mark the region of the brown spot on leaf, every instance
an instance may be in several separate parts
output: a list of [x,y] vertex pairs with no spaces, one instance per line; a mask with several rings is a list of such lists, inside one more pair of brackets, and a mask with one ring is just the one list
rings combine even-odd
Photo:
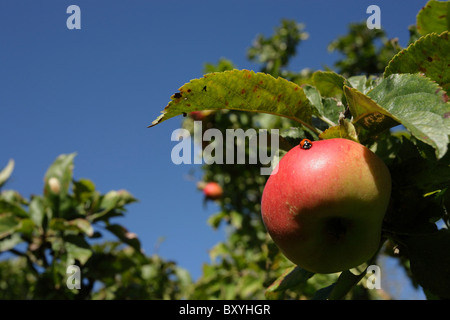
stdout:
[[180,99],[182,97],[182,93],[178,92],[173,95],[174,99]]
[[254,86],[253,90],[251,91],[256,92],[258,90],[258,86]]
[[431,57],[427,57],[427,60],[430,62],[434,61],[433,60],[433,58]]
[[190,93],[191,91],[191,89],[188,89],[187,92]]
[[283,94],[279,94],[277,97],[277,102],[280,102],[282,95]]
[[190,107],[192,105],[190,104],[186,104],[187,107]]
[[246,92],[247,91],[243,88],[241,91],[241,94],[245,94]]
[[445,93],[442,95],[442,99],[444,103],[447,103],[449,99],[448,95]]
[[363,118],[363,125],[367,128],[369,128],[377,124],[378,124],[382,123],[385,118],[386,117],[382,114],[378,112],[375,112],[368,115]]

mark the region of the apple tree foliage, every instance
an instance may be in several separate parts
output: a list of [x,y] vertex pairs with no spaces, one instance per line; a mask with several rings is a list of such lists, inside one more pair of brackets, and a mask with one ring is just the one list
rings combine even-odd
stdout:
[[[64,154],[59,156],[48,169],[44,177],[43,195],[32,195],[30,199],[25,199],[16,191],[4,189],[13,171],[15,161],[11,161],[0,173],[0,269],[0,299],[182,299],[191,281],[188,273],[171,261],[165,261],[158,256],[147,256],[143,253],[140,242],[136,235],[112,220],[124,215],[127,206],[138,200],[125,190],[115,190],[102,194],[97,191],[93,182],[87,179],[74,180],[73,171],[75,154]],[[67,273],[67,267],[73,265],[78,266],[80,271],[80,289],[69,289],[67,285],[71,273]],[[102,240],[107,233],[116,240]]]
[[[161,114],[150,126],[156,125],[175,116],[205,109],[202,128],[233,129],[280,129],[280,148],[286,152],[304,138],[312,139],[348,138],[365,145],[383,159],[392,174],[392,197],[384,219],[382,233],[383,243],[377,255],[360,267],[329,275],[313,274],[293,265],[285,259],[268,236],[260,217],[261,196],[267,176],[260,176],[260,166],[252,164],[204,165],[202,180],[219,182],[224,187],[224,196],[217,202],[221,210],[207,220],[214,229],[223,224],[228,225],[229,239],[211,249],[212,263],[204,266],[203,275],[194,286],[192,298],[208,299],[289,298],[337,299],[346,298],[386,298],[384,291],[368,290],[365,279],[368,265],[375,264],[382,254],[396,258],[415,286],[421,286],[428,298],[450,299],[450,223],[448,209],[450,205],[450,154],[448,150],[450,131],[450,104],[448,100],[450,77],[449,2],[429,1],[418,14],[416,26],[410,27],[410,40],[407,48],[401,48],[397,40],[388,40],[382,30],[370,30],[363,24],[351,24],[349,34],[331,43],[329,49],[339,51],[344,57],[336,63],[337,72],[330,70],[304,70],[297,72],[287,70],[289,62],[296,52],[298,44],[307,38],[303,25],[284,20],[271,38],[259,35],[247,54],[251,60],[261,64],[260,72],[236,69],[229,60],[221,60],[217,66],[207,65],[207,73],[201,78],[192,80],[179,88]],[[187,116],[182,126],[192,130],[194,118]],[[375,46],[375,40],[381,40],[382,46]]]
[[[388,292],[367,289],[368,265],[377,263],[382,255],[395,258],[416,286],[421,286],[429,299],[450,299],[450,216],[450,154],[448,150],[450,130],[450,105],[448,101],[450,53],[449,31],[450,27],[450,2],[429,1],[417,16],[416,25],[410,27],[409,45],[402,49],[396,39],[388,39],[382,30],[367,30],[365,23],[350,25],[349,33],[331,43],[328,50],[341,53],[334,69],[291,71],[288,67],[300,44],[308,38],[304,25],[285,19],[270,38],[259,34],[248,52],[248,59],[261,66],[259,71],[238,70],[230,60],[221,59],[218,64],[205,64],[204,77],[190,81],[181,87],[151,126],[183,114],[182,127],[193,131],[192,111],[204,111],[202,129],[277,129],[281,156],[304,138],[315,140],[339,137],[351,139],[367,146],[384,160],[391,172],[393,184],[391,201],[383,223],[383,243],[377,255],[361,266],[335,274],[313,274],[294,265],[282,255],[265,230],[260,214],[262,190],[268,177],[260,174],[260,164],[203,165],[201,175],[203,182],[216,181],[223,187],[223,196],[216,202],[220,210],[207,219],[213,229],[226,227],[227,239],[210,249],[211,262],[203,266],[202,276],[194,282],[185,269],[156,255],[148,256],[143,253],[139,239],[114,220],[123,216],[136,199],[124,189],[101,194],[91,180],[73,178],[74,154],[60,155],[49,168],[44,178],[43,194],[26,199],[17,192],[5,188],[14,168],[12,160],[0,173],[0,299],[380,299],[389,298]],[[82,283],[81,290],[67,289],[67,265],[80,265]],[[116,240],[104,240],[107,234]]]

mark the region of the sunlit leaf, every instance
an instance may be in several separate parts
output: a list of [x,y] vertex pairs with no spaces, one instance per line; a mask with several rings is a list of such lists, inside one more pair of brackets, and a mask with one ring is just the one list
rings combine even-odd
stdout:
[[193,80],[181,87],[178,92],[171,96],[171,100],[157,119],[153,121],[150,127],[154,126],[166,120],[181,114],[199,110],[212,110],[227,109],[267,113],[290,118],[314,130],[311,126],[312,110],[308,100],[302,88],[296,84],[281,78],[275,78],[268,74],[255,72],[247,70],[233,70],[207,74],[202,78]]
[[55,178],[59,182],[60,186],[58,193],[59,198],[63,198],[68,194],[70,183],[72,182],[73,172],[73,160],[76,155],[75,152],[71,154],[64,154],[60,155],[48,169],[45,175],[45,184],[44,193],[47,195],[54,193],[54,190],[52,191],[48,183],[51,178]]
[[11,213],[7,212],[8,213],[0,213],[0,239],[8,236],[14,232],[18,227],[20,224],[20,220]]
[[92,256],[93,252],[90,246],[86,241],[83,236],[73,235],[69,235],[64,237],[64,246],[67,252],[68,256],[68,261],[73,264],[76,259],[83,265],[87,262],[88,259]]
[[343,89],[344,85],[350,85],[348,81],[342,76],[334,72],[328,71],[316,71],[313,75],[312,79],[315,87],[319,90],[320,94],[324,97],[333,97],[339,99],[343,98]]
[[417,16],[417,29],[421,35],[425,35],[433,32],[440,33],[447,30],[450,30],[450,3],[447,1],[439,1],[431,0],[420,10]]
[[382,81],[379,85],[369,92],[368,95],[371,99],[393,116],[392,118],[400,123],[410,131],[416,138],[425,143],[430,145],[435,149],[437,159],[441,158],[447,151],[447,146],[449,142],[450,126],[450,105],[447,101],[445,92],[436,83],[425,77],[413,74],[396,74],[390,76]]
[[141,246],[140,242],[135,233],[130,232],[124,227],[120,225],[116,224],[113,224],[106,226],[107,231],[108,230],[115,235],[119,239],[133,248],[138,252],[142,251],[141,250]]
[[450,88],[450,74],[449,70],[450,62],[450,45],[449,32],[445,32],[441,34],[432,33],[421,38],[400,52],[391,60],[384,73],[384,78],[392,74],[405,73],[423,73],[429,78],[437,82],[447,93]]
[[344,86],[344,90],[350,111],[353,117],[353,123],[357,131],[360,140],[364,140],[371,135],[377,134],[400,123],[400,120],[379,105],[369,97],[356,89]]
[[0,171],[0,188],[4,185],[11,175],[14,169],[14,160],[12,159],[10,159],[8,163],[5,167],[5,168]]
[[6,251],[7,251],[13,248],[20,243],[24,241],[23,240],[20,235],[21,234],[16,233],[12,233],[11,236],[4,238],[1,240],[0,241],[0,253]]

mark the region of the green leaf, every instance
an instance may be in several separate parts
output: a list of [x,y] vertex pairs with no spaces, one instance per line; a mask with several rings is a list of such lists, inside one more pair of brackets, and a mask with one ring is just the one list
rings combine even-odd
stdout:
[[446,299],[450,299],[450,247],[450,232],[445,229],[429,234],[413,235],[403,240],[406,245],[407,250],[410,261],[411,270],[415,278],[423,288],[440,297]]
[[35,228],[35,224],[34,224],[33,220],[29,219],[30,218],[20,219],[20,224],[17,229],[17,232],[19,232],[29,237],[31,237]]
[[324,116],[334,123],[338,123],[340,114],[344,112],[345,112],[345,107],[343,103],[335,98],[324,98],[322,101],[324,108]]
[[233,226],[237,229],[238,229],[242,228],[243,218],[243,214],[236,211],[235,212],[234,210],[230,212],[230,221]]
[[89,221],[86,220],[81,218],[74,219],[69,221],[64,219],[58,218],[54,218],[50,221],[49,225],[51,229],[61,231],[70,231],[79,233],[83,233],[89,236],[92,236],[94,232],[93,228]]
[[417,16],[417,29],[421,35],[425,35],[433,32],[440,33],[450,29],[450,5],[448,1],[437,1],[431,0],[420,10]]
[[29,206],[29,213],[30,217],[34,222],[37,226],[42,226],[43,221],[45,213],[44,201],[42,197],[38,196],[34,196],[31,200]]
[[366,93],[366,87],[367,77],[364,75],[360,75],[362,76],[353,76],[349,78],[348,77],[348,81],[351,85],[351,87],[352,87],[363,93]]
[[350,85],[346,79],[342,76],[334,72],[326,71],[315,71],[312,77],[314,85],[319,91],[323,97],[331,97],[339,99],[343,98],[343,89],[344,85]]
[[450,103],[446,102],[445,93],[436,83],[425,77],[419,75],[407,74],[396,74],[390,76],[382,81],[378,86],[368,93],[369,97],[394,117],[392,118],[405,126],[417,139],[433,147],[438,159],[444,156],[447,150],[447,146],[449,142],[450,126]]
[[355,268],[356,274],[349,270],[343,271],[339,276],[336,282],[331,285],[321,289],[317,291],[312,300],[339,300],[344,298],[352,289],[355,286],[363,279],[366,274],[366,268],[362,271]]
[[400,123],[399,119],[398,119],[367,96],[356,89],[351,88],[347,86],[344,86],[344,90],[350,111],[353,117],[353,121],[352,122],[356,129],[360,140],[363,141],[370,136],[377,134]]
[[71,154],[63,154],[58,157],[48,169],[45,175],[45,184],[44,193],[47,195],[51,194],[52,192],[48,183],[50,178],[55,178],[59,181],[60,185],[60,189],[58,193],[60,198],[64,197],[68,194],[70,183],[72,182],[73,170],[73,160],[76,155],[75,152]]
[[11,190],[5,190],[0,193],[0,199],[3,201],[16,204],[19,205],[28,205],[28,204],[27,200],[20,195],[17,191]]
[[440,35],[433,33],[421,38],[394,56],[385,70],[384,75],[385,78],[392,74],[401,73],[422,73],[439,84],[448,92],[450,88],[450,72],[448,71],[450,64],[450,49],[449,32],[445,32]]
[[294,83],[282,78],[275,78],[268,74],[254,72],[247,70],[232,70],[228,71],[206,74],[202,79],[195,79],[184,85],[172,96],[171,100],[162,113],[149,127],[154,126],[166,120],[181,114],[199,110],[208,110],[231,109],[235,110],[268,113],[292,119],[314,130],[311,125],[312,110],[308,100],[302,88]]
[[359,273],[355,274],[350,270],[343,271],[340,275],[333,288],[329,296],[329,300],[338,300],[344,298],[347,293],[349,293],[352,288],[357,285],[362,278],[366,275],[366,269]]
[[230,251],[228,247],[225,243],[221,242],[220,242],[211,249],[209,253],[210,258],[213,262],[219,256],[223,256],[231,254],[230,253]]
[[220,225],[220,224],[226,216],[226,212],[225,211],[221,211],[219,212],[214,214],[209,217],[207,222],[213,229],[217,229]]
[[283,140],[280,139],[280,150],[286,151],[287,152],[288,151],[293,147],[299,144],[302,140],[306,138],[311,138],[306,136],[305,131],[298,127],[291,127],[286,129],[282,129],[280,132],[280,136]]
[[328,299],[336,284],[337,283],[334,283],[330,285],[321,289],[317,290],[312,298],[312,300],[326,300]]
[[314,112],[318,115],[323,115],[324,113],[324,107],[322,103],[322,99],[319,91],[314,87],[310,85],[303,85],[302,87],[304,91],[306,96],[308,99],[310,103],[314,108],[316,112]]
[[380,78],[373,77],[367,78],[366,76],[362,75],[360,76],[353,76],[349,78],[348,79],[348,83],[350,83],[351,87],[352,87],[365,94],[375,87],[380,81]]
[[22,242],[23,242],[23,240],[20,235],[21,234],[15,233],[11,234],[12,235],[1,240],[0,241],[0,253],[3,252],[7,251],[14,248],[16,245]]
[[67,221],[68,224],[75,226],[82,232],[86,234],[87,236],[91,237],[94,233],[93,227],[92,226],[89,221],[85,220],[87,219],[78,218],[73,220]]
[[4,185],[11,175],[14,169],[14,160],[12,159],[10,159],[8,163],[2,171],[0,171],[0,188]]
[[328,128],[319,135],[319,138],[322,140],[337,138],[342,138],[341,133],[341,129],[340,125],[339,125]]
[[107,231],[108,230],[116,236],[123,242],[127,244],[133,248],[138,252],[141,252],[141,245],[139,239],[138,239],[136,234],[129,232],[127,229],[120,225],[116,224],[113,224],[106,226]]
[[123,216],[122,211],[125,211],[124,206],[137,201],[128,191],[124,190],[119,190],[117,191],[113,190],[105,194],[101,199],[100,205],[101,211],[91,215],[87,217],[89,221],[106,220],[115,216]]
[[303,269],[297,266],[292,266],[285,271],[279,278],[268,287],[265,293],[266,298],[274,298],[279,297],[277,293],[282,292],[286,290],[294,288],[304,283],[314,275],[314,273]]
[[73,192],[75,197],[79,203],[83,203],[89,200],[92,196],[92,195],[95,191],[95,187],[94,183],[90,180],[86,179],[81,179],[73,182]]
[[20,226],[20,220],[11,213],[1,213],[0,216],[0,239],[1,239],[10,235]]
[[73,235],[69,235],[64,237],[64,246],[67,252],[67,258],[69,264],[74,264],[75,260],[78,260],[83,266],[91,256],[93,252],[90,246],[86,241],[83,236]]
[[326,139],[341,138],[348,139],[359,143],[360,142],[358,136],[355,126],[348,120],[343,117],[342,116],[340,120],[339,118],[339,125],[331,127],[328,129],[322,132],[319,137],[324,140]]
[[0,198],[0,214],[3,213],[9,213],[13,214],[18,217],[24,218],[28,218],[29,217],[27,212],[22,208],[22,206],[16,203],[10,202],[5,201],[5,200]]

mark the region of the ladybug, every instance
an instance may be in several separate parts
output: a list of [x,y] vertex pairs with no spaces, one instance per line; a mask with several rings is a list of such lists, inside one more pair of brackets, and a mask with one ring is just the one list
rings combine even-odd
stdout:
[[301,139],[300,146],[301,148],[306,150],[311,148],[312,146],[312,142],[308,139],[303,139],[302,141]]

